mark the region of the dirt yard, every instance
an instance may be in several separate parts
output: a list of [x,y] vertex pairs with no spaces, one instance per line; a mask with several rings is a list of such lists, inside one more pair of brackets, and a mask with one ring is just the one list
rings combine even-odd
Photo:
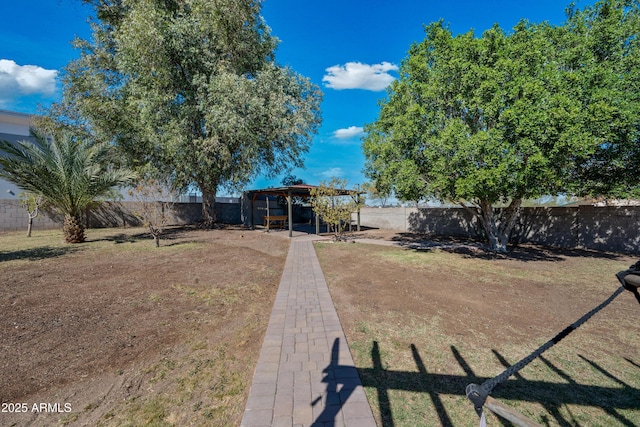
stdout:
[[[355,243],[316,243],[316,249],[355,361],[379,426],[478,426],[478,419],[464,392],[467,383],[480,383],[502,372],[505,368],[523,358],[612,294],[620,286],[613,275],[638,259],[619,255],[585,251],[558,251],[536,247],[516,248],[506,256],[493,255],[476,242],[448,239],[430,239],[424,236],[371,231],[358,235],[379,243],[401,242],[402,247]],[[496,387],[494,397],[524,413],[543,425],[586,426],[640,425],[640,305],[631,292],[625,291],[605,309],[503,385]],[[487,425],[502,425],[500,421],[493,419]]]
[[[87,244],[65,245],[59,232],[37,232],[28,240],[20,233],[0,234],[0,393],[2,426],[189,426],[236,426],[240,423],[251,379],[288,248],[286,233],[249,232],[237,229],[207,231],[186,228],[172,230],[157,250],[143,230],[89,230]],[[379,426],[477,426],[477,417],[463,393],[465,386],[494,376],[529,353],[611,294],[619,286],[612,275],[636,260],[625,256],[583,251],[556,251],[533,247],[516,248],[509,256],[494,256],[474,242],[370,231],[355,236],[387,244],[320,243],[315,246],[369,399]],[[493,396],[544,425],[640,425],[640,308],[633,295],[626,292],[594,318],[494,392]],[[387,246],[399,241],[404,247]]]
[[239,425],[255,365],[288,248],[287,239],[236,229],[218,230],[174,229],[161,242],[162,247],[156,249],[142,229],[87,230],[88,242],[80,245],[64,245],[60,233],[36,231],[31,239],[22,238],[23,233],[0,234],[0,400],[3,404],[0,419],[1,426],[110,425]]

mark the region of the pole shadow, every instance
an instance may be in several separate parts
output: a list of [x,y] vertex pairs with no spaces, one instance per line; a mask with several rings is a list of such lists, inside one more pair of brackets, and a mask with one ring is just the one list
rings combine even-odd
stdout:
[[[563,405],[576,405],[600,408],[622,425],[629,426],[635,425],[622,414],[620,410],[640,410],[640,390],[616,377],[597,364],[581,356],[583,360],[608,379],[617,382],[617,387],[581,384],[541,355],[540,360],[565,382],[552,382],[526,379],[522,372],[515,375],[509,380],[495,387],[491,395],[498,400],[510,401],[534,402],[543,406],[548,413],[540,415],[543,424],[549,425],[572,426],[579,425],[579,421],[574,418],[569,410],[568,420],[560,411]],[[428,394],[437,414],[439,424],[443,426],[454,426],[441,395],[465,396],[465,387],[470,383],[480,384],[489,379],[476,375],[469,364],[455,346],[450,347],[453,356],[464,372],[464,375],[453,375],[428,372],[422,357],[414,344],[409,345],[417,371],[393,371],[384,368],[380,346],[377,341],[373,341],[371,349],[371,368],[356,368],[364,388],[375,388],[378,398],[380,415],[383,427],[395,427],[392,402],[388,393],[392,390],[401,390]],[[507,368],[511,364],[497,350],[492,350],[499,362]],[[632,366],[640,369],[637,363],[628,359],[624,359]],[[498,419],[503,426],[512,426],[509,421]],[[473,406],[469,401],[469,412],[473,414]],[[428,424],[437,420],[424,420]]]
[[343,424],[336,422],[336,417],[356,388],[361,385],[357,369],[353,366],[339,364],[340,341],[339,338],[335,338],[332,347],[330,364],[323,371],[324,376],[322,382],[327,383],[325,395],[317,398],[310,404],[313,406],[320,404],[324,404],[324,408],[311,425],[311,427],[334,427]]

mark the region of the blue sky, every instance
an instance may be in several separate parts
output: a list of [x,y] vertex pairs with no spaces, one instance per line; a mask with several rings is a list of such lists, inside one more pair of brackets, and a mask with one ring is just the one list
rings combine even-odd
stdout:
[[[423,25],[443,18],[455,34],[473,29],[478,35],[496,23],[509,30],[522,18],[537,22],[547,21],[559,25],[565,20],[564,10],[570,0],[539,0],[533,1],[511,0],[396,0],[392,1],[372,0],[264,0],[262,13],[273,33],[282,41],[276,53],[277,61],[312,79],[325,92],[322,107],[323,123],[305,159],[305,169],[296,169],[292,173],[311,185],[334,176],[347,179],[350,186],[366,181],[363,175],[364,159],[361,149],[362,126],[375,121],[379,110],[378,101],[386,96],[385,88],[397,75],[396,70],[412,43],[424,39]],[[90,34],[87,18],[90,11],[81,5],[81,0],[23,0],[1,2],[0,13],[3,22],[0,26],[0,109],[29,113],[36,113],[38,104],[46,106],[60,97],[60,88],[56,81],[58,71],[79,54],[69,44],[75,36],[88,38]],[[248,188],[280,185],[281,177],[269,180],[259,177]],[[594,0],[576,1],[578,7],[594,4]]]

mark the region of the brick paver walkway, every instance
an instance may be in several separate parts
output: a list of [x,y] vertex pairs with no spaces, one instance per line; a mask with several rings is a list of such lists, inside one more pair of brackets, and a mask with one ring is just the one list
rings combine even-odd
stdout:
[[252,384],[241,426],[246,427],[268,426],[359,427],[376,427],[375,422],[357,373],[340,323],[310,238],[294,238],[291,244]]

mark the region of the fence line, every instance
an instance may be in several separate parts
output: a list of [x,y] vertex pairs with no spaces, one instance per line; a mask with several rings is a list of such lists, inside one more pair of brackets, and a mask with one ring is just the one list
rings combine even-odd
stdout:
[[[640,254],[640,206],[612,207],[577,206],[575,207],[531,207],[523,208],[511,236],[511,243],[530,243],[565,248],[578,248],[634,254]],[[401,208],[362,208],[361,213],[361,225],[398,231],[476,238],[481,236],[481,229],[475,218],[463,208]]]
[[[640,254],[640,206],[612,207],[579,206],[575,207],[539,207],[523,208],[511,236],[511,243],[530,243],[565,248],[577,248],[633,254]],[[475,238],[480,237],[481,230],[475,218],[467,211],[461,208],[401,208],[362,208],[361,213],[361,224],[365,226],[400,231]],[[89,227],[110,227],[133,226],[139,224],[134,214],[136,202],[124,201],[120,202],[106,202],[89,214],[87,220]],[[28,219],[27,213],[16,199],[0,199],[0,231],[11,231],[26,230]],[[248,216],[246,211],[243,216],[241,203],[216,203],[217,218],[224,223],[239,224]],[[196,223],[201,217],[201,203],[176,203],[173,224]],[[63,219],[52,213],[43,212],[34,221],[34,230],[61,228]]]
[[[105,202],[88,212],[86,216],[86,225],[91,228],[118,227],[138,226],[142,224],[135,215],[139,202],[127,201],[119,202]],[[15,231],[26,230],[28,219],[27,213],[21,205],[19,200],[11,199],[0,199],[0,231]],[[192,224],[200,220],[202,215],[202,203],[175,203],[169,223],[173,225]],[[216,202],[215,208],[218,220],[223,223],[234,224],[240,223],[240,203],[228,203]],[[39,216],[34,219],[33,226],[34,233],[38,230],[61,228],[64,220],[62,216],[52,211],[42,210]]]

